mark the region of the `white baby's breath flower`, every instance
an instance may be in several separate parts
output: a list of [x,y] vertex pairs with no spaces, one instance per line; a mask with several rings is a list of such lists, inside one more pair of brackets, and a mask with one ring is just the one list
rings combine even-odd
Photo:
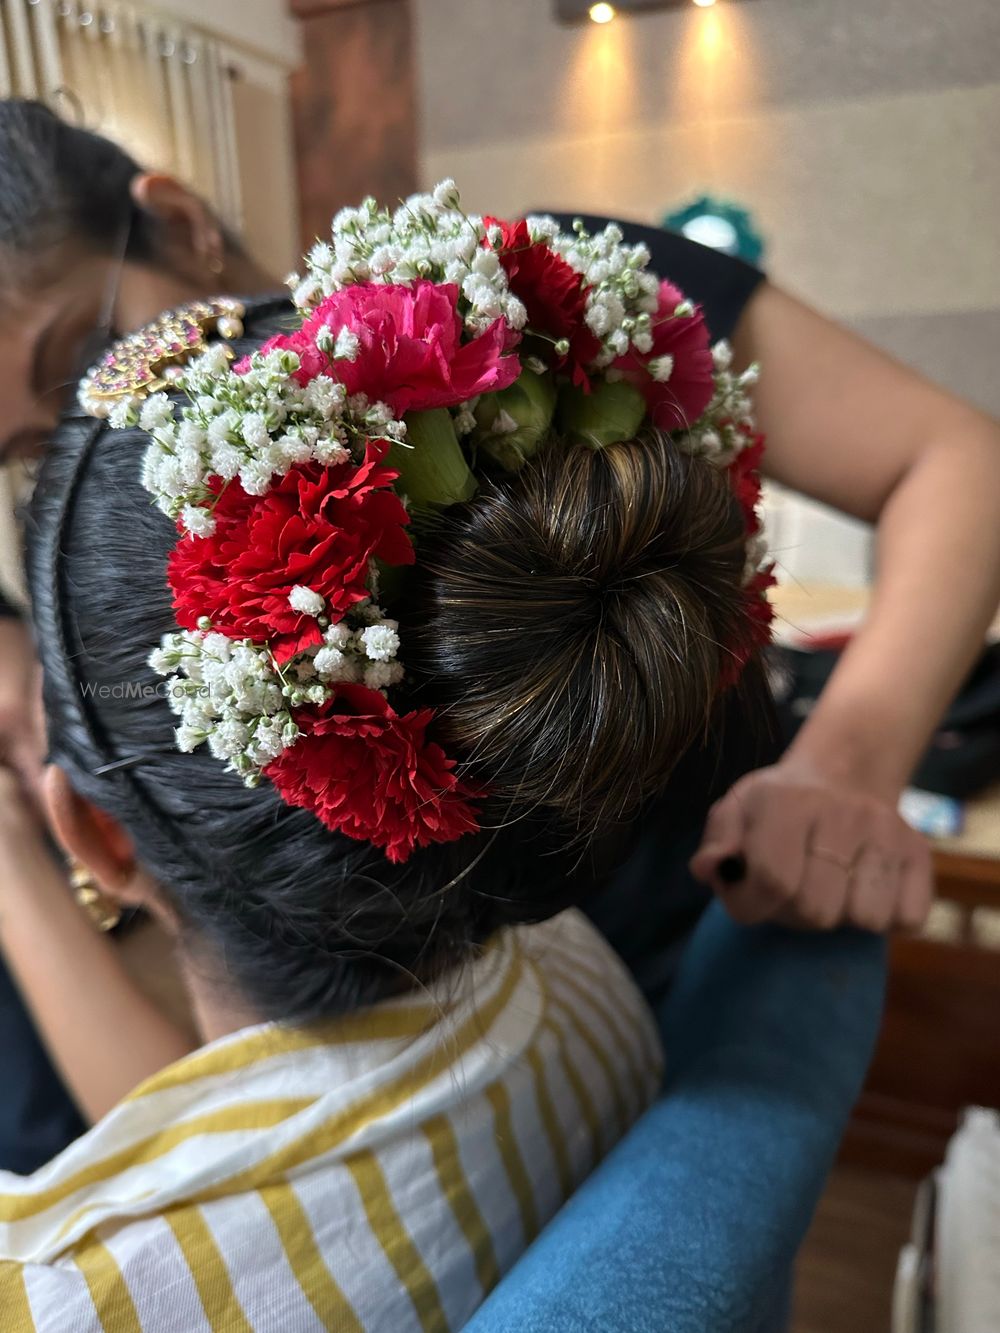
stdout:
[[243,418],[241,424],[241,432],[246,445],[257,451],[264,451],[270,443],[270,435],[265,417],[260,412],[249,412]]
[[212,537],[216,529],[216,521],[214,515],[208,510],[202,507],[191,505],[185,505],[181,511],[181,522],[188,533],[195,537],[202,538]]
[[230,354],[226,343],[220,341],[209,343],[202,354],[193,362],[192,369],[196,375],[202,375],[212,378],[229,377],[231,373],[229,358]]
[[388,662],[376,661],[367,666],[364,672],[364,684],[371,689],[382,690],[396,685],[403,679],[404,673],[403,667],[398,662]]
[[373,274],[380,277],[385,277],[393,272],[399,260],[400,254],[398,248],[390,245],[382,245],[373,251],[370,262]]
[[333,466],[345,463],[351,458],[350,451],[335,435],[318,439],[312,448],[312,456],[324,466]]
[[133,399],[120,399],[113,403],[109,410],[107,419],[111,427],[118,430],[131,428],[139,423],[139,413]]
[[180,477],[186,488],[193,489],[203,482],[205,474],[204,462],[199,450],[188,447],[180,450],[177,456],[177,464],[180,473]]
[[292,295],[293,302],[297,308],[304,310],[308,308],[316,298],[323,294],[323,288],[319,277],[314,274],[310,274],[293,286]]
[[290,466],[307,462],[312,455],[312,448],[302,435],[295,432],[290,432],[279,437],[275,444],[283,463]]
[[386,662],[395,657],[400,645],[397,622],[389,620],[369,626],[363,630],[359,636],[360,641],[368,658],[374,661]]
[[179,447],[190,451],[199,452],[204,448],[207,442],[206,432],[199,423],[186,415],[177,428],[176,433],[176,439]]
[[705,452],[711,456],[720,453],[724,447],[723,442],[719,434],[714,429],[706,429],[700,434],[699,441],[701,447]]
[[209,748],[215,757],[226,760],[233,759],[245,749],[250,737],[250,731],[246,724],[235,719],[230,718],[223,721],[210,732],[208,739]]
[[255,459],[244,463],[240,470],[239,477],[241,485],[246,493],[253,496],[263,496],[270,488],[274,471],[271,466],[266,460]]
[[323,634],[324,642],[329,646],[341,650],[347,647],[352,637],[352,631],[345,622],[341,621],[328,627]]
[[674,357],[668,354],[650,360],[648,364],[648,370],[655,381],[661,383],[669,382],[674,369]]
[[725,340],[721,340],[712,347],[711,352],[714,366],[716,370],[728,370],[732,362],[732,351],[730,345]]
[[324,646],[316,654],[314,661],[316,671],[323,681],[330,683],[356,683],[361,677],[361,664],[357,658],[334,647]]
[[459,191],[453,179],[447,178],[435,186],[433,193],[433,199],[442,209],[457,210],[461,208],[461,199]]
[[317,592],[305,585],[295,585],[289,595],[288,600],[292,609],[303,614],[315,617],[322,614],[326,605],[325,599]]
[[337,335],[335,343],[334,354],[335,358],[352,362],[356,360],[360,350],[360,341],[356,333],[347,328],[342,328]]
[[456,432],[459,436],[464,436],[470,434],[476,429],[477,423],[474,413],[466,409],[461,409],[454,418],[454,425]]
[[310,382],[305,391],[305,405],[309,410],[317,412],[324,420],[328,420],[343,408],[345,397],[344,388],[325,375],[319,375]]
[[182,753],[191,753],[206,740],[206,735],[204,731],[183,722],[176,730],[175,734],[177,747]]
[[177,654],[168,650],[164,645],[153,649],[147,660],[148,664],[153,671],[162,676],[166,676],[172,673],[176,668],[178,660]]
[[247,749],[248,754],[262,767],[277,758],[283,751],[285,747],[282,734],[284,728],[280,722],[270,720],[259,724]]
[[325,646],[318,650],[313,660],[313,664],[317,674],[326,679],[337,679],[347,660],[345,654],[338,649],[329,646]]
[[214,449],[210,456],[210,466],[211,472],[227,481],[234,479],[238,475],[243,462],[243,457],[237,448],[232,445],[224,444]]
[[148,397],[142,405],[139,415],[139,425],[144,431],[151,432],[172,422],[174,417],[173,407],[168,397],[163,393],[154,393]]
[[207,428],[207,439],[210,447],[215,447],[230,442],[239,426],[239,415],[230,407],[211,420]]

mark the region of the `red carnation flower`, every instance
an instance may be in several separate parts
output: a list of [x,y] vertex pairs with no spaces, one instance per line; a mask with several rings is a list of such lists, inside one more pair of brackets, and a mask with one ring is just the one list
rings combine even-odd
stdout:
[[737,644],[730,645],[723,659],[719,685],[720,690],[728,689],[738,682],[743,671],[754,653],[764,648],[771,642],[774,611],[766,592],[777,582],[771,565],[756,573],[744,589],[745,631]]
[[360,466],[350,461],[331,467],[310,463],[293,469],[261,497],[248,496],[237,480],[221,491],[215,510],[216,530],[210,538],[186,537],[175,546],[167,566],[179,626],[196,629],[199,617],[209,616],[214,629],[228,636],[269,643],[279,663],[322,641],[317,619],[294,610],[288,598],[295,585],[307,586],[324,598],[330,621],[340,620],[349,608],[369,595],[366,576],[373,556],[390,565],[412,564],[415,556],[406,529],[408,514],[391,487],[397,472],[381,464],[389,443],[372,441]]
[[[653,317],[653,347],[649,353],[640,354],[633,348],[613,363],[614,368],[622,372],[625,378],[641,390],[646,398],[653,424],[666,432],[682,429],[694,423],[706,409],[714,391],[714,371],[707,328],[700,308],[689,316],[675,316],[674,311],[685,299],[681,291],[666,280],[660,283],[658,310]],[[649,364],[666,356],[672,357],[673,367],[665,382],[658,381],[650,372]]]
[[[454,406],[475,396],[504,389],[516,380],[521,368],[517,357],[504,355],[507,326],[501,318],[470,342],[462,342],[463,324],[457,309],[459,291],[455,285],[419,281],[411,287],[386,284],[356,284],[326,297],[297,332],[269,339],[262,351],[288,347],[300,356],[301,366],[296,378],[304,385],[323,373],[344,384],[349,394],[364,393],[371,400],[387,403],[398,419],[409,411]],[[335,336],[345,329],[359,339],[355,359],[333,358],[316,346],[317,335],[328,326]]]
[[264,770],[288,804],[311,810],[329,829],[383,848],[389,861],[404,863],[416,848],[452,841],[479,828],[471,801],[479,794],[456,778],[453,762],[425,734],[433,713],[427,709],[400,716],[379,692],[358,685],[341,685],[335,699],[318,709],[306,707],[295,714],[304,735]]
[[585,386],[589,384],[586,369],[601,351],[601,343],[585,323],[587,292],[582,276],[565,260],[542,241],[531,242],[527,221],[522,220],[512,223],[487,216],[484,220],[487,227],[498,226],[503,236],[496,249],[511,290],[525,305],[528,330],[543,333],[557,340],[568,339],[570,347],[569,355],[556,360],[557,366],[570,365],[574,383]]
[[727,469],[733,491],[739,502],[745,519],[748,535],[754,535],[759,531],[761,524],[757,508],[761,493],[761,481],[759,470],[764,451],[765,441],[762,435],[756,434],[751,437],[751,442],[737,454]]

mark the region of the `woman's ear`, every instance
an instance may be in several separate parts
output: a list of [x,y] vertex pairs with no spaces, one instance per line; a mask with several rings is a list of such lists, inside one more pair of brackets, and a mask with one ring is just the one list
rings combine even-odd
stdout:
[[190,260],[192,256],[204,268],[217,276],[222,270],[225,257],[225,243],[221,227],[205,203],[193,192],[174,178],[166,174],[143,172],[134,177],[130,186],[131,197],[137,207],[159,219],[167,229],[169,243],[176,254]]
[[132,839],[117,821],[75,792],[63,770],[50,764],[45,771],[42,784],[42,800],[51,829],[68,856],[86,867],[104,893],[122,903],[138,906],[150,906],[151,888],[140,871]]

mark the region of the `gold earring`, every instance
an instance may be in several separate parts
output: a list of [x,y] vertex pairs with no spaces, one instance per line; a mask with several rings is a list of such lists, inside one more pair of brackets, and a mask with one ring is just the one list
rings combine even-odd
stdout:
[[221,255],[215,254],[208,257],[208,266],[209,270],[213,275],[218,276],[222,274],[224,267],[224,261]]
[[108,932],[118,925],[122,916],[122,911],[118,903],[107,895],[99,888],[89,870],[81,863],[75,860],[70,863],[70,881],[76,901],[89,917],[96,928],[103,932]]

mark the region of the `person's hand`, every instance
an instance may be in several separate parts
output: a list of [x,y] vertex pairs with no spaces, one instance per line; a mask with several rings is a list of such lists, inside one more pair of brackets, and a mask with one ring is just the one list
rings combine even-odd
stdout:
[[30,794],[36,796],[41,778],[44,750],[40,709],[38,705],[38,668],[30,633],[18,619],[3,617],[0,621],[0,763],[14,771]]
[[880,932],[893,928],[918,929],[927,915],[933,894],[931,854],[927,840],[904,824],[888,795],[828,777],[790,754],[776,765],[746,775],[711,809],[701,846],[689,864],[693,875],[713,889],[735,920],[748,924],[771,920],[807,928],[828,929],[845,923]]

